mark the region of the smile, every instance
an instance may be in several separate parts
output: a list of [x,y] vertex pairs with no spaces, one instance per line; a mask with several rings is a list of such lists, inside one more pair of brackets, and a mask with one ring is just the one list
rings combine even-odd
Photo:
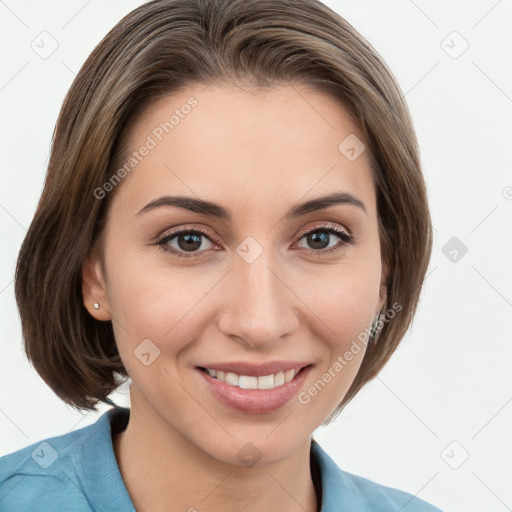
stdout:
[[[208,391],[220,402],[225,405],[247,414],[262,414],[274,411],[282,407],[292,399],[299,392],[312,369],[312,364],[293,362],[275,362],[258,366],[241,363],[222,364],[224,370],[214,369],[203,366],[197,366],[196,371]],[[227,369],[240,371],[240,374],[229,371]],[[251,373],[254,375],[244,375],[244,373]],[[279,370],[275,373],[269,372]]]
[[204,371],[207,372],[210,376],[223,382],[231,386],[246,389],[272,389],[283,385],[291,381],[302,368],[293,369],[285,371],[280,371],[274,374],[259,376],[255,376],[239,375],[234,373],[221,371],[207,368],[200,368]]

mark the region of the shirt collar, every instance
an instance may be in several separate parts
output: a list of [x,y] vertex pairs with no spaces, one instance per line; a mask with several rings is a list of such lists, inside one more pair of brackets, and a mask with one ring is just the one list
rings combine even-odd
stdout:
[[102,414],[90,430],[88,439],[81,447],[80,459],[82,466],[81,474],[86,476],[81,483],[93,509],[107,512],[123,510],[129,512],[136,512],[121,475],[114,452],[112,438],[114,434],[124,429],[129,420],[129,408],[115,407]]

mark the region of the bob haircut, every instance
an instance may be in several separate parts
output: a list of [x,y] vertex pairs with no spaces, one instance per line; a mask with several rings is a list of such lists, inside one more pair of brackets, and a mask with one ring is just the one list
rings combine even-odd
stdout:
[[376,193],[381,257],[386,273],[386,310],[397,303],[399,312],[393,320],[384,322],[375,340],[368,345],[359,370],[349,390],[331,417],[335,417],[366,383],[377,375],[396,349],[412,321],[418,303],[432,249],[432,228],[417,142],[409,112],[394,76],[372,46],[344,19],[317,0],[153,0],[131,11],[104,37],[84,63],[67,94],[55,127],[44,189],[18,257],[14,291],[21,318],[25,353],[42,378],[63,401],[77,409],[97,410],[98,401],[115,405],[108,397],[128,376],[118,353],[111,322],[96,321],[85,308],[82,290],[82,270],[92,249],[98,247],[113,191],[103,199],[94,193],[113,177],[121,158],[128,128],[145,108],[162,97],[195,84],[221,83],[263,88],[285,83],[306,85],[336,98],[353,117],[365,138]]

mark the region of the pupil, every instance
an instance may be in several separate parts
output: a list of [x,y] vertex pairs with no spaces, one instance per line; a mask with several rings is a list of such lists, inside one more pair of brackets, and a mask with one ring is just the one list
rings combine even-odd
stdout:
[[[329,238],[329,233],[325,232],[316,232],[318,233],[313,233],[309,235],[308,236],[308,241],[313,247],[314,248],[318,249],[322,249],[328,246]],[[321,234],[316,234],[319,233]]]
[[[201,240],[199,235],[193,234],[188,234],[184,235],[180,235],[178,238],[178,244],[181,250],[190,251],[197,249],[201,246]],[[186,243],[182,243],[183,240],[186,240]]]

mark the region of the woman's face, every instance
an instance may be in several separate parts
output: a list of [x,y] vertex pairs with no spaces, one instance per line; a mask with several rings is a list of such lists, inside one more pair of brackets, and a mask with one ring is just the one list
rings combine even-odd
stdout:
[[[197,86],[160,99],[139,118],[130,131],[125,172],[112,197],[101,252],[84,273],[84,293],[89,311],[98,319],[112,321],[120,356],[131,379],[131,412],[153,421],[210,456],[229,463],[243,465],[246,452],[259,464],[270,464],[294,453],[339,404],[353,381],[365,352],[363,343],[353,344],[370,325],[383,303],[376,201],[367,151],[362,151],[362,136],[338,101],[303,87],[284,85],[256,93],[218,86]],[[198,368],[224,368],[244,377],[222,382]],[[289,383],[282,385],[283,376],[256,378],[309,365]],[[342,200],[329,205],[300,205],[337,193]],[[276,388],[249,390],[243,386],[272,386]],[[96,300],[102,306],[97,311],[90,307]],[[276,361],[276,367],[258,367]],[[181,208],[173,198],[182,197]]]

